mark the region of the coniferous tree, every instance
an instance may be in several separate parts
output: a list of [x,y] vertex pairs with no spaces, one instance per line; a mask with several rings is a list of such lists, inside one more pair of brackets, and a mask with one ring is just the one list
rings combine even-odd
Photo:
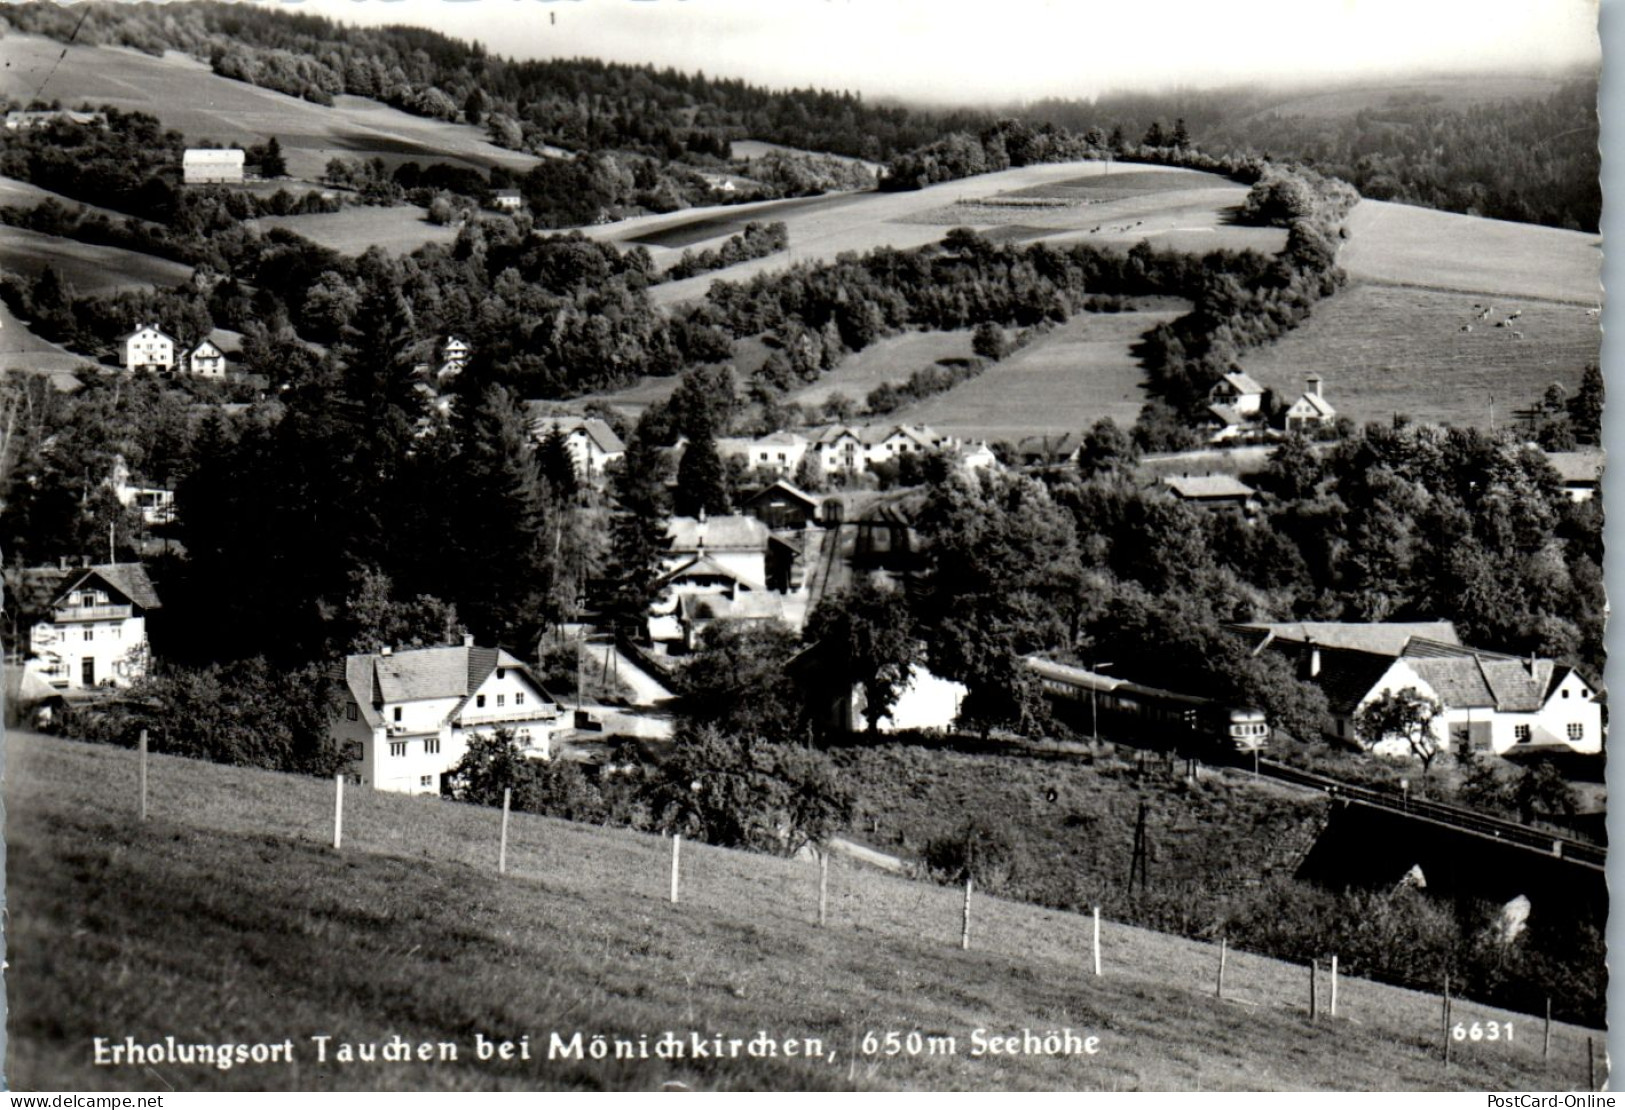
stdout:
[[287,167],[278,139],[273,135],[267,142],[264,148],[260,163],[261,176],[268,178],[278,178],[287,175]]
[[567,438],[556,422],[538,444],[537,453],[542,476],[552,489],[557,500],[566,503],[573,501],[579,489],[579,482],[574,458],[570,451]]
[[624,628],[640,624],[653,597],[653,587],[662,570],[664,553],[667,549],[666,520],[668,509],[660,453],[642,423],[627,441],[625,454],[611,484],[616,506],[610,527],[611,539],[610,569],[604,584],[601,605],[617,626]]
[[677,514],[682,516],[715,515],[730,512],[730,504],[726,471],[717,449],[715,438],[708,426],[702,426],[686,447],[678,469],[674,501]]

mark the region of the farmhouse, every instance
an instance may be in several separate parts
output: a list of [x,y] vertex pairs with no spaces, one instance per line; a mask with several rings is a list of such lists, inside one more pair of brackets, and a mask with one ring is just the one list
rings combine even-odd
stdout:
[[1077,433],[1069,432],[1058,435],[1036,435],[1023,438],[1017,443],[1015,453],[1021,465],[1029,467],[1043,467],[1077,465],[1083,439]]
[[527,757],[550,758],[554,733],[559,726],[559,707],[527,665],[501,648],[477,648],[469,636],[462,645],[351,655],[336,667],[340,707],[328,733],[360,783],[378,790],[417,794],[440,794],[444,776],[460,762],[473,735],[491,735],[498,729],[510,730]]
[[1208,397],[1210,404],[1227,407],[1241,418],[1256,416],[1260,413],[1265,388],[1245,373],[1238,370],[1226,373],[1211,389]]
[[1547,460],[1558,473],[1567,496],[1576,503],[1591,500],[1599,491],[1605,463],[1605,453],[1601,450],[1546,453]]
[[874,464],[897,458],[903,455],[958,447],[957,441],[924,425],[847,425],[837,424],[818,430],[813,439],[811,448],[817,452],[819,471],[827,475],[838,473],[857,474]]
[[183,184],[242,184],[244,180],[245,151],[239,149],[191,148],[183,152]]
[[1257,508],[1256,490],[1229,474],[1208,474],[1196,477],[1172,476],[1163,478],[1159,484],[1174,497],[1187,503],[1210,509],[1237,509],[1249,512]]
[[149,323],[119,340],[120,365],[133,371],[170,372],[176,367],[176,341],[153,324]]
[[5,127],[7,131],[29,131],[46,127],[59,123],[80,126],[93,126],[104,127],[106,122],[104,113],[61,109],[35,111],[10,111],[6,114]]
[[1289,432],[1309,432],[1335,419],[1336,411],[1321,395],[1322,378],[1313,374],[1307,377],[1308,388],[1283,414],[1283,428]]
[[30,628],[26,668],[57,690],[84,690],[103,686],[126,687],[146,675],[150,661],[145,615],[162,605],[144,567],[138,563],[111,563],[70,570],[63,568],[31,568],[11,577],[8,587],[20,611],[38,611],[41,615]]
[[521,191],[510,189],[503,189],[495,192],[492,202],[493,207],[498,210],[509,212],[517,211],[523,207],[524,201]]
[[205,339],[187,353],[185,359],[185,367],[188,372],[197,376],[216,378],[224,378],[226,373],[226,357],[223,351],[209,339]]
[[464,370],[471,352],[471,347],[467,340],[457,336],[449,336],[442,344],[440,354],[440,367],[437,373],[438,378],[443,379],[456,376]]
[[1413,639],[1428,640],[1438,643],[1460,646],[1459,635],[1453,623],[1446,621],[1423,621],[1419,622],[1256,622],[1235,624],[1228,627],[1252,641],[1254,654],[1266,647],[1294,652],[1307,648],[1342,648],[1395,657],[1402,655]]
[[818,501],[785,480],[781,479],[745,500],[742,508],[774,531],[801,530],[817,525],[818,520]]
[[609,425],[601,419],[567,415],[547,415],[533,418],[532,435],[539,444],[556,430],[563,435],[578,477],[583,481],[596,481],[605,477],[607,465],[624,457],[625,445]]
[[795,432],[779,431],[758,438],[724,437],[715,440],[719,456],[741,458],[747,469],[783,477],[795,474],[809,448],[809,441]]
[[[1275,641],[1271,646],[1295,655],[1300,677],[1323,688],[1333,719],[1328,735],[1346,743],[1359,743],[1354,723],[1360,711],[1386,693],[1411,688],[1437,701],[1444,709],[1433,730],[1440,747],[1504,755],[1523,752],[1554,751],[1595,754],[1602,750],[1602,718],[1596,691],[1573,669],[1545,659],[1518,657],[1408,633],[1397,653],[1348,647],[1329,647],[1313,639]],[[1374,635],[1384,648],[1392,648],[1404,625]],[[1388,741],[1386,754],[1408,755],[1407,745]]]

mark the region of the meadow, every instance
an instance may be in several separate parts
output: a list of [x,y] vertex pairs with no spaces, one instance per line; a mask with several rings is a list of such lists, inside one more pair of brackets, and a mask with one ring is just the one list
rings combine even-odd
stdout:
[[119,290],[181,284],[189,278],[193,268],[184,264],[121,248],[91,244],[6,226],[0,233],[0,269],[33,277],[51,265],[79,294],[115,292]]
[[[332,783],[153,756],[149,821],[135,820],[135,754],[10,730],[6,738],[10,1089],[656,1089],[673,1081],[695,1089],[1575,1089],[1586,1083],[1587,1030],[1558,1025],[1551,1061],[1542,1061],[1537,1023],[1524,1016],[1458,1003],[1458,1020],[1515,1022],[1515,1041],[1462,1043],[1448,1072],[1440,1059],[1438,998],[1344,978],[1336,1018],[1309,1022],[1305,968],[1231,952],[1224,1003],[1212,999],[1215,948],[1105,921],[1101,935],[1104,976],[1089,975],[1087,918],[977,895],[970,951],[959,951],[961,891],[831,864],[829,926],[814,927],[817,867],[685,843],[681,904],[667,902],[669,841],[517,814],[510,829],[507,877],[496,874],[497,812],[433,800],[347,791],[343,852],[331,850]],[[656,1039],[665,1032],[820,1039],[818,1059],[547,1060],[550,1034]],[[294,1041],[294,1064],[99,1069],[91,1063],[94,1037],[219,1043]],[[341,1041],[452,1041],[463,1048],[454,1062],[318,1065],[308,1038],[319,1033]],[[972,1056],[971,1032],[1063,1029],[1100,1037],[1096,1056]],[[955,1037],[956,1052],[864,1056],[863,1035],[889,1030]],[[469,1050],[476,1037],[531,1040],[532,1060],[478,1061]]]
[[842,394],[861,407],[868,393],[884,384],[903,384],[914,371],[932,366],[940,360],[972,357],[970,328],[951,331],[914,331],[879,339],[861,351],[851,355],[816,381],[787,395],[786,400],[797,402],[810,409],[818,409],[832,394]]
[[[1585,365],[1599,360],[1601,339],[1599,320],[1577,304],[1513,297],[1495,297],[1380,284],[1357,284],[1316,305],[1311,317],[1272,345],[1246,352],[1240,360],[1248,374],[1283,397],[1295,398],[1305,389],[1304,374],[1312,368],[1324,378],[1322,393],[1341,415],[1362,423],[1404,413],[1417,420],[1489,427],[1493,401],[1496,427],[1511,424],[1513,410],[1536,403],[1551,383],[1558,382],[1573,395]],[[1507,327],[1494,326],[1515,311],[1522,314]],[[1480,320],[1477,305],[1495,309],[1492,317]]]
[[258,144],[275,134],[281,143],[291,176],[315,180],[332,157],[382,157],[387,163],[443,161],[484,169],[497,164],[522,172],[540,161],[536,156],[493,146],[479,128],[418,117],[365,98],[339,95],[331,108],[212,74],[207,63],[172,51],[160,58],[123,48],[72,45],[58,67],[62,44],[42,37],[12,33],[4,36],[7,64],[0,72],[0,95],[26,102],[40,95],[74,106],[82,102],[153,114],[167,127],[182,131],[191,145],[208,142]]
[[1581,232],[1474,217],[1388,202],[1362,200],[1347,217],[1349,236],[1339,254],[1339,262],[1353,279],[1498,296],[1548,300],[1591,307],[1601,304],[1601,237]]
[[365,206],[347,207],[338,212],[266,217],[247,222],[264,228],[279,227],[288,229],[322,246],[350,255],[358,255],[375,245],[393,253],[407,254],[429,243],[448,244],[455,241],[458,229],[454,226],[434,224],[428,220],[426,209],[409,204],[385,207]]
[[1155,324],[1179,316],[1184,309],[1160,308],[1125,313],[1080,313],[960,386],[900,410],[894,419],[925,424],[965,439],[1015,441],[1031,435],[1082,431],[1104,416],[1125,428],[1133,424],[1144,402],[1143,373],[1131,349]]

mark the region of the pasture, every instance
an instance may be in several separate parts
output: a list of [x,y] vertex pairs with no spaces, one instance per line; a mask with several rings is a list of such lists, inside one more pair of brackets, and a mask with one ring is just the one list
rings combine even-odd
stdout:
[[192,268],[184,264],[121,248],[83,243],[74,240],[6,226],[0,233],[0,269],[35,277],[48,266],[54,267],[79,294],[116,292],[120,290],[181,284],[189,278]]
[[[1457,1019],[1516,1022],[1515,1042],[1462,1043],[1448,1072],[1439,1057],[1439,999],[1346,977],[1337,1020],[1308,1021],[1306,968],[1232,951],[1224,1003],[1211,997],[1216,948],[1106,921],[1101,934],[1103,977],[1089,974],[1086,917],[976,896],[971,951],[959,951],[961,891],[831,864],[828,927],[814,927],[817,866],[685,843],[681,904],[667,901],[669,842],[657,837],[516,814],[510,827],[507,877],[495,873],[498,812],[431,799],[346,791],[344,851],[331,850],[332,782],[153,756],[149,821],[134,820],[135,753],[11,731],[7,733],[9,1081],[11,1090],[322,1089],[655,1089],[674,1081],[693,1089],[1574,1089],[1586,1083],[1586,1030],[1558,1025],[1552,1060],[1543,1063],[1535,1020],[1460,1002]],[[547,1060],[550,1035],[656,1040],[663,1033],[821,1039],[817,1059]],[[294,1063],[216,1067],[166,1063],[154,1068],[93,1066],[94,1037],[152,1043],[169,1034],[182,1043],[294,1042]],[[397,1033],[410,1043],[453,1041],[457,1059],[318,1065],[310,1036],[375,1043]],[[1065,1027],[1100,1039],[1096,1056],[971,1055],[971,1030],[1047,1032]],[[863,1056],[864,1032],[953,1036],[955,1052]],[[530,1040],[531,1060],[476,1060],[474,1038]]]
[[903,384],[914,371],[932,366],[940,359],[972,357],[970,328],[951,331],[916,331],[883,338],[847,358],[816,381],[789,394],[785,399],[799,403],[810,409],[817,409],[833,394],[840,393],[861,406],[866,396],[882,384]]
[[36,335],[26,323],[16,317],[4,303],[0,301],[0,371],[48,372],[58,376],[94,364],[90,361]]
[[[1210,174],[1163,167],[1139,166],[1106,174],[1103,161],[1028,166],[901,193],[863,193],[690,210],[585,229],[587,235],[622,245],[650,245],[661,264],[660,250],[720,241],[750,220],[783,220],[790,234],[788,251],[651,289],[654,303],[668,305],[700,299],[714,280],[743,280],[802,262],[827,262],[844,252],[888,247],[910,249],[938,242],[951,227],[964,226],[1002,236],[1060,243],[1083,241],[1126,250],[1142,240],[1192,250],[1251,247],[1274,252],[1285,243],[1281,229],[1239,227],[1228,222],[1247,189]],[[1112,189],[1129,194],[1086,204],[1080,192],[1097,172],[1113,181]],[[1018,224],[1014,234],[998,229]]]
[[1351,236],[1341,249],[1338,260],[1353,280],[1417,286],[1499,297],[1551,300],[1591,307],[1601,304],[1601,237],[1593,234],[1468,216],[1388,202],[1361,200],[1345,222]]
[[73,106],[82,101],[152,114],[199,146],[205,142],[258,144],[275,135],[281,143],[291,176],[315,180],[332,157],[382,157],[387,163],[445,161],[483,169],[499,164],[521,172],[538,163],[536,156],[492,146],[480,128],[417,117],[363,97],[339,96],[331,108],[212,74],[207,63],[172,51],[160,58],[121,48],[74,45],[57,67],[63,44],[37,36],[6,34],[3,44],[7,64],[0,72],[0,94],[22,102],[33,99],[44,82],[43,96]]
[[878,174],[884,168],[883,164],[854,157],[800,149],[770,142],[755,140],[736,140],[731,143],[731,158],[736,161],[751,161],[769,153],[775,152],[824,159],[832,159],[846,163],[860,166],[872,173]]
[[[1304,374],[1313,369],[1324,377],[1323,394],[1339,413],[1361,423],[1404,413],[1420,421],[1488,427],[1492,397],[1497,428],[1509,425],[1513,410],[1536,402],[1553,381],[1574,393],[1585,365],[1600,359],[1600,321],[1578,305],[1541,300],[1495,297],[1377,284],[1359,284],[1317,304],[1308,320],[1270,346],[1246,352],[1240,360],[1246,372],[1284,397],[1295,398],[1304,390]],[[1492,316],[1482,319],[1474,304],[1495,309]],[[1507,327],[1495,326],[1515,311],[1522,314]]]
[[247,222],[265,229],[278,227],[290,230],[320,245],[348,255],[358,255],[375,245],[393,253],[407,254],[428,243],[450,244],[455,241],[458,231],[455,226],[434,224],[428,220],[426,209],[408,204],[385,207],[363,206],[347,207],[338,212],[269,217],[264,217]]
[[1110,314],[1080,313],[971,380],[948,391],[900,410],[893,418],[910,423],[923,423],[965,439],[1016,441],[1030,435],[1083,431],[1103,416],[1112,418],[1120,427],[1132,426],[1144,402],[1143,373],[1130,348],[1154,325],[1182,314],[1177,308]]

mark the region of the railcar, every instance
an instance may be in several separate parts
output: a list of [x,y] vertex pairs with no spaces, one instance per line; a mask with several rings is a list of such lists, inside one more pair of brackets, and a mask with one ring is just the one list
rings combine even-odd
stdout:
[[1256,708],[1227,706],[1208,698],[1162,689],[1041,658],[1030,658],[1026,661],[1063,717],[1075,726],[1094,732],[1103,724],[1116,731],[1143,736],[1146,740],[1171,740],[1178,744],[1202,743],[1233,752],[1254,752],[1266,748],[1270,731],[1265,714]]

